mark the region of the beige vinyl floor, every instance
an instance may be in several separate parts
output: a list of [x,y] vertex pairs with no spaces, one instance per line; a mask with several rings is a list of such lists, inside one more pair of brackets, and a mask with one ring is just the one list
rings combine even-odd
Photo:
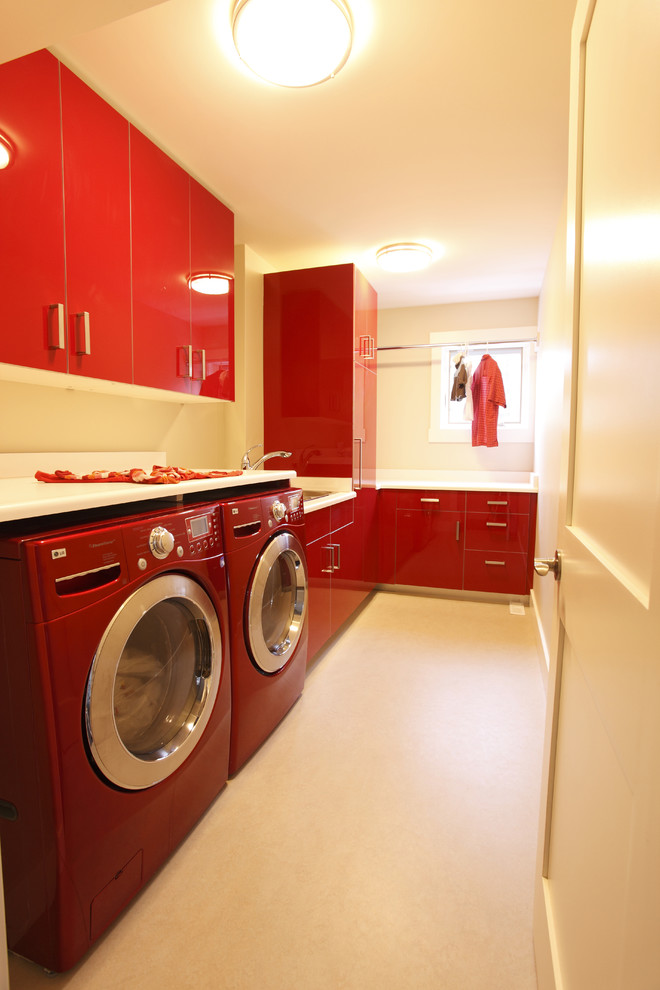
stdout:
[[532,904],[544,714],[544,699],[531,610],[515,616],[506,604],[478,603],[378,592],[310,670],[302,698],[263,747],[229,784],[176,853],[74,971],[51,977],[27,961],[10,956],[10,990],[175,990],[536,990],[532,937]]

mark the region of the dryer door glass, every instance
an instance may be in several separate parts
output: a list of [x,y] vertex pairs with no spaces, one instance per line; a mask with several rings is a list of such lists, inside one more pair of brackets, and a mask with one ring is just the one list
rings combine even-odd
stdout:
[[267,674],[275,673],[283,668],[291,658],[299,642],[306,614],[307,602],[307,570],[303,548],[295,536],[286,532],[278,534],[267,544],[257,562],[247,598],[247,617],[248,641],[253,661],[259,670]]
[[88,682],[85,713],[88,741],[93,759],[102,773],[116,785],[130,789],[148,787],[165,778],[182,764],[199,740],[213,708],[219,685],[222,662],[222,649],[220,628],[213,604],[201,587],[183,575],[170,574],[159,577],[141,587],[114,616],[105,633],[93,663]]

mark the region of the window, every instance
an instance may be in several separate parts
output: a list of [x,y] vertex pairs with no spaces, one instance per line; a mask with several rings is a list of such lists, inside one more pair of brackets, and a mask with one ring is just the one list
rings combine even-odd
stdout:
[[471,422],[465,419],[466,401],[450,401],[456,367],[454,359],[462,352],[474,371],[485,353],[489,353],[496,361],[502,373],[507,405],[499,410],[498,439],[500,443],[515,442],[522,443],[533,442],[534,418],[535,349],[536,327],[524,327],[499,330],[470,331],[464,335],[464,344],[456,344],[457,333],[435,333],[430,335],[430,343],[434,345],[431,364],[431,409],[429,433],[429,442],[448,442],[471,443]]

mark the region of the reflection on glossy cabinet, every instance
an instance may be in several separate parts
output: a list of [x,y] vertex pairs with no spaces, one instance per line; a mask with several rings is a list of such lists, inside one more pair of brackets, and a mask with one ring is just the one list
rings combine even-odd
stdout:
[[0,172],[1,207],[0,212],[0,312],[3,319],[0,337],[0,361],[30,367],[63,372],[67,370],[65,312],[64,222],[62,180],[62,154],[60,120],[59,63],[48,51],[40,51],[0,66],[0,131],[13,151],[10,166]]

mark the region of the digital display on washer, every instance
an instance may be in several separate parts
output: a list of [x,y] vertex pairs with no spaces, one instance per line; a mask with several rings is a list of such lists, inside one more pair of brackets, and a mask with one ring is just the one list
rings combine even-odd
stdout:
[[198,539],[209,534],[210,530],[208,516],[190,518],[189,525],[190,538],[194,539]]

